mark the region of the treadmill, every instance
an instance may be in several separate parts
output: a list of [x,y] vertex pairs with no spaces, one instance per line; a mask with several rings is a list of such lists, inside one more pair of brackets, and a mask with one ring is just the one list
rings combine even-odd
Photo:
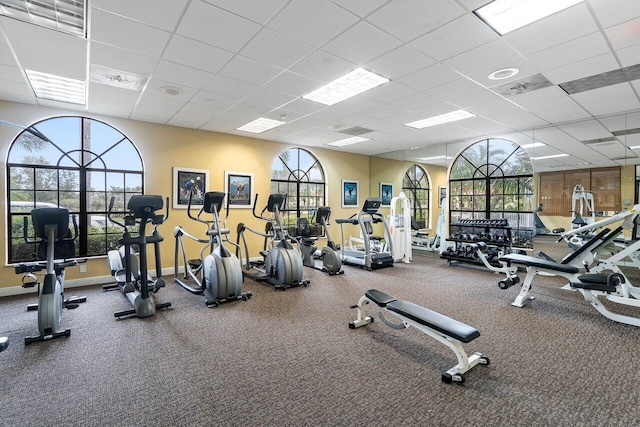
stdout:
[[[359,266],[364,269],[369,270],[393,266],[394,261],[393,256],[392,239],[388,225],[383,215],[377,211],[382,204],[381,198],[367,198],[364,203],[360,211],[348,218],[335,219],[336,223],[340,224],[341,230],[341,244],[339,252],[343,263],[345,264]],[[344,239],[344,224],[358,225],[360,227],[363,241],[363,249],[359,250],[351,247],[347,248]],[[382,223],[384,228],[384,239],[385,243],[380,250],[372,250],[372,231],[374,223]]]

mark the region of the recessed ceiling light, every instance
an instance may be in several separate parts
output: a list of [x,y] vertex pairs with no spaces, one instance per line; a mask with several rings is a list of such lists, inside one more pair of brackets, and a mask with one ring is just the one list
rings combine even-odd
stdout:
[[526,149],[540,147],[546,146],[547,145],[541,142],[535,142],[533,143],[520,145],[521,148]]
[[179,88],[171,86],[164,86],[157,89],[164,94],[172,96],[177,96],[181,94],[182,90]]
[[567,157],[570,155],[568,154],[564,154],[565,153],[561,154],[551,155],[536,157],[530,157],[531,160],[539,160],[557,158],[563,157]]
[[86,37],[86,0],[59,0],[51,1],[15,0],[0,0],[0,14],[16,19],[44,27],[79,36]]
[[281,125],[285,124],[287,122],[265,118],[261,117],[236,129],[236,130],[254,133],[261,133]]
[[326,145],[340,147],[370,140],[369,138],[359,137],[360,136],[356,136],[352,137],[327,143]]
[[448,113],[404,124],[407,126],[419,129],[455,121],[461,120],[472,117],[475,117],[475,114],[466,111],[461,109],[454,111]]
[[323,86],[308,94],[303,96],[303,98],[321,103],[330,106],[380,85],[390,80],[370,72],[362,68],[357,68],[351,72]]
[[83,81],[25,69],[27,76],[37,98],[84,105],[86,102],[86,90],[85,82]]
[[584,0],[495,0],[473,11],[477,16],[500,35],[503,35],[534,22],[567,8],[583,1]]
[[518,74],[520,69],[516,68],[506,68],[495,71],[488,75],[489,80],[501,80],[509,78],[514,76]]

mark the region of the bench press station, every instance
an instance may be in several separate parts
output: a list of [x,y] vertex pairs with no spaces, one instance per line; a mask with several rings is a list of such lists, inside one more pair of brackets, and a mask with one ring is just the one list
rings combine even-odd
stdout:
[[459,363],[452,368],[442,373],[442,381],[446,383],[456,382],[464,383],[464,374],[478,364],[488,365],[490,362],[488,358],[477,352],[468,357],[461,343],[469,343],[480,335],[479,331],[475,328],[436,312],[406,301],[401,300],[375,289],[370,289],[362,296],[357,304],[351,306],[350,308],[357,308],[357,319],[348,323],[351,329],[364,326],[374,321],[373,317],[366,315],[365,306],[372,302],[401,319],[402,324],[398,325],[387,321],[380,312],[380,317],[384,323],[391,327],[398,329],[406,328],[413,326],[453,350]]

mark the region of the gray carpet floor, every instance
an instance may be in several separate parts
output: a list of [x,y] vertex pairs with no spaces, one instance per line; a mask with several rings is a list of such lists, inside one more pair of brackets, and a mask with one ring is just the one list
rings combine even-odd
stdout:
[[[0,334],[11,337],[8,350],[0,354],[0,425],[7,426],[365,426],[640,426],[639,359],[639,328],[615,323],[598,314],[577,292],[561,290],[562,280],[539,276],[534,283],[535,300],[523,309],[509,306],[520,287],[500,291],[497,285],[500,276],[482,269],[449,265],[434,254],[416,255],[413,262],[371,272],[345,266],[345,275],[330,277],[319,271],[305,269],[311,286],[276,292],[270,286],[245,280],[245,290],[252,290],[253,298],[207,309],[202,297],[188,293],[168,279],[168,285],[155,296],[159,302],[172,301],[172,309],[159,311],[154,318],[115,320],[113,312],[127,307],[127,299],[117,292],[102,292],[100,287],[74,288],[72,293],[86,295],[89,300],[78,309],[64,312],[63,325],[72,329],[71,337],[24,346],[23,337],[36,333],[36,314],[24,308],[36,299],[33,295],[0,298]],[[454,352],[414,328],[399,331],[378,322],[351,331],[347,324],[357,313],[348,307],[372,287],[442,313],[480,329],[481,336],[465,346],[469,354],[478,350],[491,359],[491,365],[473,368],[462,385],[441,383],[441,373],[457,364]]]

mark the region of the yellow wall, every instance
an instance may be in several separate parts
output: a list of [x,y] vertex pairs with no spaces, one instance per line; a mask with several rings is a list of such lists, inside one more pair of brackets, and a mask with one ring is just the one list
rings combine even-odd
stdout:
[[[209,170],[210,189],[224,191],[224,170],[253,172],[255,192],[259,193],[258,212],[263,208],[270,190],[270,172],[272,163],[279,153],[293,146],[274,142],[232,135],[155,124],[123,119],[0,101],[0,117],[5,121],[25,126],[50,117],[69,115],[82,115],[104,121],[122,132],[137,146],[143,159],[145,170],[145,193],[170,196],[172,192],[172,168],[176,166]],[[360,184],[360,194],[369,195],[370,162],[368,156],[352,154],[317,148],[304,147],[317,157],[324,169],[327,186],[328,205],[332,208],[332,218],[349,217],[353,211],[341,208],[341,181],[343,177],[358,180]],[[181,225],[194,235],[204,235],[204,231],[188,218],[185,210],[170,209],[169,219],[159,229],[165,239],[161,246],[163,269],[172,268],[174,247],[173,230],[176,225]],[[6,212],[3,208],[1,215],[3,219],[0,236],[5,243],[1,248],[3,265],[0,269],[0,288],[20,285],[20,276],[15,275],[12,267],[5,265],[7,259]],[[86,273],[79,273],[79,267],[68,268],[67,280],[84,279],[96,276],[109,276],[109,271],[106,258],[88,260]],[[264,223],[252,216],[250,209],[231,209],[227,225],[232,231],[231,237],[234,241],[237,223],[243,222],[258,230],[264,230]],[[6,159],[9,146],[22,129],[0,124],[0,139],[2,146],[2,171],[6,181]],[[250,257],[256,257],[263,244],[262,238],[253,237],[249,239]],[[332,220],[331,235],[338,236],[340,231]],[[6,201],[6,185],[3,185],[0,198]],[[196,258],[197,247],[188,246],[193,252]]]

